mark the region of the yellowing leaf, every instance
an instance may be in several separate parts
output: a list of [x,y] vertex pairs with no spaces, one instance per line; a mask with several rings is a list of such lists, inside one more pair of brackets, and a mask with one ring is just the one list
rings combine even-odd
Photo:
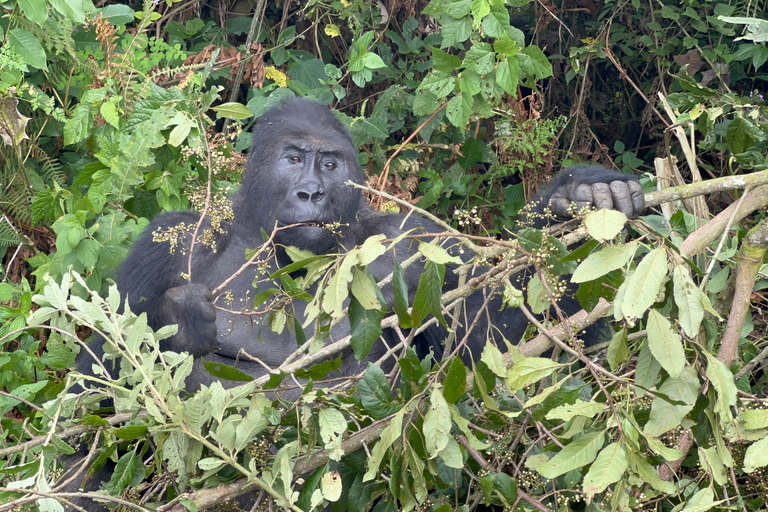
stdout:
[[584,225],[590,235],[597,240],[604,241],[613,239],[623,228],[627,220],[626,215],[619,211],[604,208],[597,211],[587,214],[584,219]]
[[333,24],[327,24],[324,28],[324,33],[329,36],[332,37],[336,37],[340,35],[340,31],[337,25]]

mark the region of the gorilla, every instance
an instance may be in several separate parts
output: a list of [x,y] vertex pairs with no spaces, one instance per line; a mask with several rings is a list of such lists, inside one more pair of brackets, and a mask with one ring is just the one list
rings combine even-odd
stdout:
[[[363,199],[361,191],[346,182],[363,183],[363,176],[350,133],[331,111],[314,101],[297,99],[270,110],[258,121],[241,188],[231,198],[234,219],[222,225],[224,232],[217,236],[215,247],[197,243],[192,251],[191,276],[187,276],[189,252],[173,249],[153,235],[181,225],[196,226],[201,214],[193,211],[168,212],[157,217],[141,235],[117,272],[116,285],[134,313],[146,313],[149,326],[155,329],[175,323],[179,328],[175,335],[161,342],[163,350],[187,352],[204,361],[235,366],[256,379],[281,365],[297,348],[297,335],[285,329],[275,333],[269,328],[267,314],[253,311],[254,296],[281,285],[267,277],[292,262],[285,248],[293,246],[317,254],[343,253],[361,244],[370,236],[382,234],[392,240],[408,231],[435,233],[443,231],[430,221],[415,215],[376,212]],[[644,208],[644,196],[636,178],[595,166],[569,168],[558,175],[540,196],[534,212],[548,211],[560,218],[568,218],[572,205],[619,209],[632,219]],[[480,325],[470,331],[461,355],[466,364],[478,360],[488,338],[487,323],[499,329],[505,338],[516,344],[528,326],[528,319],[516,308],[501,309],[501,297],[494,297]],[[357,361],[349,349],[342,356],[341,367],[329,377],[354,375],[364,370],[368,361],[378,361],[400,339],[387,330],[363,361]],[[367,266],[377,281],[393,272],[395,260],[405,261],[419,249],[414,241],[405,239]],[[439,360],[447,330],[436,324],[412,340],[421,357],[432,351]],[[264,233],[270,234],[276,226],[280,228],[274,235],[275,254],[261,266],[250,266],[231,279],[247,260],[246,252],[264,244]],[[458,328],[458,339],[464,338],[465,330],[485,302],[482,291],[468,297]],[[218,379],[198,363],[185,384],[191,392]],[[403,270],[410,301],[414,296],[425,264],[418,261]],[[332,342],[350,334],[350,321],[345,317],[327,333]],[[82,374],[92,374],[93,357],[85,351],[78,359],[77,368]],[[450,269],[445,270],[443,291],[459,287],[459,277]],[[304,318],[308,302],[294,299],[291,306],[300,322]],[[89,343],[92,354],[102,359],[104,340],[97,336]],[[576,301],[566,297],[558,304],[569,314],[581,309]],[[383,299],[391,311],[395,299],[391,284],[382,288]],[[92,501],[77,499],[78,504],[92,511],[105,509]],[[102,479],[94,475],[85,488],[94,491]],[[584,333],[587,340],[600,336],[595,330]],[[211,291],[229,280],[216,298]],[[189,247],[191,234],[181,243]],[[311,325],[304,336],[312,337]],[[253,358],[240,355],[242,349]],[[211,227],[206,218],[202,227]]]
[[[296,335],[285,328],[279,334],[269,329],[265,315],[246,314],[256,294],[280,286],[267,278],[258,278],[256,268],[250,267],[225,285],[229,307],[210,293],[232,276],[246,261],[246,251],[263,245],[263,233],[271,233],[274,227],[295,226],[275,232],[276,256],[270,260],[267,275],[292,262],[283,248],[291,246],[317,254],[342,253],[363,243],[370,236],[381,234],[391,240],[412,229],[434,234],[443,230],[421,216],[375,212],[362,197],[361,191],[346,182],[363,183],[363,176],[349,130],[324,106],[309,100],[295,98],[265,113],[256,126],[242,186],[232,197],[233,220],[224,226],[224,233],[217,236],[215,248],[198,243],[193,247],[191,282],[187,280],[188,254],[153,239],[153,233],[183,224],[194,227],[201,215],[194,211],[167,212],[157,217],[137,241],[117,273],[116,285],[134,313],[146,312],[149,325],[155,329],[176,323],[179,332],[163,342],[165,351],[188,352],[207,361],[231,365],[256,378],[281,365],[297,348]],[[636,178],[596,166],[568,168],[556,176],[532,209],[542,213],[546,206],[556,217],[567,218],[571,205],[615,208],[633,219],[644,208],[644,195]],[[500,328],[505,338],[516,344],[529,322],[518,309],[502,309],[499,298],[488,309],[489,323]],[[377,281],[393,272],[395,255],[402,262],[417,250],[416,244],[406,239],[367,266]],[[387,343],[376,343],[367,358],[359,363],[350,353],[343,354],[341,367],[335,375],[348,376],[359,372],[386,353]],[[439,357],[446,330],[435,325],[413,340],[420,356],[432,351]],[[461,354],[466,363],[478,357],[487,341],[487,329],[475,328]],[[190,391],[218,379],[198,365],[185,384]],[[410,299],[414,296],[424,266],[418,262],[404,269]],[[349,319],[342,319],[328,334],[332,342],[350,334]],[[482,292],[469,296],[466,307],[470,321],[483,302]],[[78,359],[78,370],[90,375],[93,361],[88,353]],[[445,272],[444,291],[458,286],[458,276],[449,269]],[[560,305],[569,314],[581,309],[575,300],[565,298]],[[307,302],[293,300],[296,318],[303,320]],[[97,337],[91,344],[92,353],[101,358],[103,340]],[[393,291],[389,285],[381,291],[390,310],[393,304]],[[392,333],[384,332],[384,341],[395,341]],[[241,356],[241,349],[258,360]],[[599,336],[588,331],[584,338]]]

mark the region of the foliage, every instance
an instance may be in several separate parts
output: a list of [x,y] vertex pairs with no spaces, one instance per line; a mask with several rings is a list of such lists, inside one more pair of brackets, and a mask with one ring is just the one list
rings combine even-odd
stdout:
[[[507,509],[610,510],[765,508],[768,417],[765,412],[765,376],[759,365],[741,369],[765,352],[765,320],[755,306],[740,331],[738,360],[728,367],[717,358],[740,264],[735,257],[746,230],[730,222],[704,254],[686,254],[683,243],[706,221],[683,209],[632,221],[629,239],[620,234],[625,220],[619,213],[593,212],[580,219],[590,238],[580,247],[527,228],[503,243],[492,237],[513,226],[513,218],[537,183],[550,175],[558,162],[598,161],[628,172],[642,171],[647,188],[654,188],[654,157],[691,157],[710,177],[766,170],[768,115],[764,100],[766,28],[758,7],[747,2],[605,2],[577,10],[519,0],[432,0],[420,12],[358,0],[310,3],[290,20],[270,1],[249,48],[250,17],[229,18],[202,3],[196,11],[175,0],[132,7],[75,0],[6,0],[0,20],[0,210],[0,249],[5,255],[0,294],[0,354],[3,502],[24,498],[24,489],[47,493],[36,509],[60,510],[53,487],[61,454],[71,454],[79,441],[93,446],[92,470],[116,463],[104,492],[149,506],[176,498],[193,510],[198,496],[219,483],[252,482],[282,507],[306,510],[329,505],[336,510],[470,510],[485,505]],[[119,294],[109,282],[131,243],[151,218],[165,210],[203,208],[208,187],[219,198],[239,182],[251,121],[289,96],[306,96],[335,107],[352,133],[370,184],[449,220],[453,227],[482,237],[481,248],[454,233],[451,250],[422,242],[420,252],[428,262],[412,304],[394,267],[395,307],[386,312],[366,265],[393,246],[378,237],[340,257],[293,254],[296,263],[275,278],[283,284],[256,300],[271,305],[271,329],[313,324],[316,333],[293,368],[283,368],[269,379],[226,389],[218,383],[187,396],[183,383],[193,364],[191,356],[160,351],[157,342],[173,330],[153,331],[130,311],[118,312]],[[444,295],[441,279],[462,250],[473,253],[487,293],[502,293],[507,305],[547,314],[540,332],[563,320],[552,305],[561,293],[572,293],[589,312],[606,299],[613,304],[611,337],[605,356],[595,360],[570,332],[551,359],[489,333],[510,350],[503,356],[492,342],[470,369],[457,357],[421,360],[409,348],[389,376],[376,364],[336,389],[314,384],[340,363],[335,355],[316,360],[329,326],[348,315],[357,328],[343,344],[362,360],[385,328],[418,328],[428,322],[447,322],[476,283]],[[99,373],[100,386],[77,391],[84,378],[70,371],[84,338],[96,330],[110,340],[107,363],[122,358],[114,381]],[[281,400],[256,388],[288,386],[294,374],[305,387],[300,398]],[[669,121],[682,128],[690,148],[665,136]],[[662,479],[663,467],[686,455],[676,480]],[[234,86],[238,63],[245,62],[247,98]],[[534,279],[518,282],[519,257],[533,264]],[[289,300],[308,300],[307,317],[294,319]],[[757,305],[768,283],[764,265],[755,286]],[[232,368],[219,368],[227,378],[249,379]],[[694,450],[679,450],[684,437],[693,438]],[[32,250],[16,257],[20,241]],[[661,90],[670,110],[657,102]],[[100,407],[107,396],[114,409]]]

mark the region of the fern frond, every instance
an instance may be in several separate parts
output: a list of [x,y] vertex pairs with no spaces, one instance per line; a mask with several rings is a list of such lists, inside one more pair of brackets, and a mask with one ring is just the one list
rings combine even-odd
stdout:
[[5,216],[1,216],[0,219],[0,247],[7,247],[13,245],[17,245],[25,241],[18,235]]

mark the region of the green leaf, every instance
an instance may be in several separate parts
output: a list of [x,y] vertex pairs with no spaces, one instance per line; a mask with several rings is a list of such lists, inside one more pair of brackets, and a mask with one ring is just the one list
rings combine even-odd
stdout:
[[386,313],[377,309],[366,309],[354,296],[350,298],[348,311],[350,324],[350,342],[357,360],[361,361],[367,356],[373,345],[382,333],[381,322]]
[[14,51],[22,60],[26,64],[37,69],[43,69],[47,71],[46,54],[37,38],[26,30],[15,28],[8,30],[6,37],[6,43],[10,49]]
[[572,405],[566,404],[553,408],[546,414],[546,418],[551,419],[557,419],[565,421],[568,421],[577,416],[592,418],[598,414],[602,413],[605,408],[605,404],[593,401],[585,402],[578,398]]
[[391,391],[386,377],[383,371],[375,364],[369,363],[363,378],[358,384],[358,390],[362,404],[366,411],[375,419],[381,419],[399,410],[401,407],[393,403]]
[[635,384],[645,389],[651,389],[655,384],[660,374],[661,365],[658,362],[652,355],[647,341],[644,341],[639,352],[635,374]]
[[705,373],[707,378],[714,387],[717,395],[715,406],[715,411],[719,416],[722,423],[725,427],[731,423],[732,417],[730,408],[736,405],[737,399],[737,389],[732,372],[720,361],[715,357],[709,353],[705,352],[708,364]]
[[463,42],[470,38],[473,33],[472,22],[471,18],[467,17],[456,19],[449,17],[442,21],[442,31],[441,29],[442,40],[441,47],[444,48],[450,47]]
[[63,131],[64,137],[64,146],[68,145],[75,144],[84,140],[90,136],[94,120],[94,116],[89,106],[82,103],[76,106],[72,112],[71,118],[66,120]]
[[42,26],[48,18],[47,4],[46,4],[45,0],[18,0],[18,4],[26,16],[32,21]]
[[443,382],[443,394],[446,401],[450,404],[455,404],[465,394],[466,382],[466,368],[460,357],[454,356],[452,359],[447,371],[446,376]]
[[604,208],[597,211],[588,213],[584,219],[584,225],[590,235],[595,239],[602,242],[613,239],[620,233],[627,221],[626,215],[620,211]]
[[747,448],[744,459],[744,465],[743,470],[747,473],[751,473],[757,469],[768,465],[768,435],[760,440],[754,443]]
[[434,94],[436,98],[440,99],[445,97],[453,91],[455,86],[455,78],[448,73],[437,69],[436,69],[425,76],[418,88],[418,90],[428,91]]
[[318,411],[318,418],[320,429],[320,433],[322,440],[331,460],[338,461],[344,456],[344,451],[342,448],[342,436],[347,430],[347,422],[341,412],[333,408],[320,408]]
[[644,481],[648,483],[651,487],[666,494],[673,494],[676,490],[676,486],[672,483],[661,480],[655,468],[648,463],[645,459],[629,450],[628,455],[630,466],[635,473]]
[[115,104],[111,102],[104,102],[100,107],[100,112],[104,120],[108,123],[115,128],[119,128],[119,124],[120,118]]
[[402,433],[402,422],[405,409],[398,412],[392,419],[391,423],[383,430],[378,442],[374,447],[369,458],[368,469],[363,477],[363,482],[372,480],[378,473],[379,468],[387,451],[392,444],[399,439]]
[[617,482],[621,479],[628,467],[628,462],[625,450],[621,444],[614,442],[605,447],[597,457],[584,478],[583,483],[583,488],[588,500],[590,500],[597,494],[601,493],[611,484]]
[[249,382],[253,380],[253,377],[234,367],[221,363],[209,361],[203,361],[203,364],[206,370],[213,376],[222,380],[229,380],[243,382]]
[[86,238],[79,241],[74,251],[79,261],[87,268],[93,268],[97,262],[101,247],[97,241],[91,238]]
[[494,491],[502,498],[504,503],[507,507],[512,508],[512,505],[516,502],[518,493],[517,490],[517,481],[505,473],[491,473],[490,476],[494,487]]
[[702,305],[701,298],[702,292],[694,283],[687,268],[678,264],[673,268],[674,299],[678,309],[678,319],[686,335],[692,338],[698,334],[700,326],[704,316],[704,309]]
[[[325,378],[330,373],[337,370],[341,367],[342,356],[340,354],[337,358],[327,360],[317,363],[306,369],[299,369],[294,372],[294,374],[297,378],[310,379],[316,380]],[[298,332],[303,332],[300,325],[297,325]],[[303,345],[303,342],[299,342],[299,346]]]
[[472,4],[472,0],[444,0],[446,1],[440,2],[439,11],[448,15],[456,19],[460,19],[466,17],[470,12]]
[[[85,20],[85,4],[84,0],[48,0],[55,9],[70,20],[78,24],[82,24]],[[93,4],[89,2],[91,10],[93,8]]]
[[486,36],[492,39],[499,39],[509,35],[510,21],[509,11],[505,5],[493,2],[495,3],[491,7],[490,12],[482,21],[481,25]]
[[552,66],[547,57],[539,47],[534,45],[529,45],[524,48],[522,53],[514,55],[518,59],[523,76],[539,80],[550,77],[553,73]]
[[383,61],[380,56],[372,52],[367,52],[361,57],[364,61],[365,67],[369,69],[378,69],[386,67],[386,65]]
[[743,412],[743,419],[745,428],[751,430],[757,430],[768,427],[768,410],[764,409],[748,409]]
[[106,489],[113,495],[120,495],[124,489],[130,485],[138,485],[144,478],[146,471],[143,462],[136,449],[134,449],[120,457],[110,480],[106,485]]
[[365,309],[373,309],[378,310],[382,309],[382,305],[379,299],[379,289],[373,282],[369,276],[368,273],[356,266],[353,271],[353,277],[350,288],[353,295]]
[[444,265],[438,265],[431,261],[427,261],[425,265],[424,271],[420,277],[418,287],[413,302],[411,327],[420,325],[429,312],[439,320],[442,325],[446,325],[442,310],[441,296],[445,270]]
[[667,275],[667,257],[665,248],[659,247],[649,252],[638,265],[635,271],[627,279],[625,292],[621,305],[621,310],[625,317],[634,318],[641,318],[647,309],[654,303]]
[[461,92],[450,100],[446,108],[446,115],[451,123],[463,132],[466,128],[470,116],[472,112],[472,108],[474,101],[473,97],[467,93]]
[[591,432],[584,435],[566,446],[550,460],[532,468],[546,478],[553,479],[570,471],[585,466],[593,461],[602,447],[604,442],[604,432]]
[[590,254],[584,259],[573,274],[571,280],[573,283],[582,283],[594,280],[614,270],[624,267],[633,257],[639,245],[636,241],[626,245],[615,245],[605,246],[597,252]]
[[452,423],[450,415],[450,410],[442,392],[442,386],[437,382],[433,387],[430,397],[430,405],[424,418],[423,431],[425,446],[430,459],[437,457],[439,453],[448,445]]
[[447,250],[440,246],[433,244],[423,242],[419,242],[419,251],[424,257],[433,262],[439,264],[453,263],[454,264],[463,264],[462,260],[457,256],[453,256],[448,253]]
[[393,283],[394,303],[393,310],[397,315],[401,327],[406,328],[411,326],[411,318],[408,312],[408,289],[404,274],[404,270],[398,261],[394,259]]
[[714,490],[710,487],[705,487],[694,494],[685,501],[685,505],[681,512],[704,512],[712,508],[726,500],[721,500],[717,502],[714,502]]
[[476,24],[480,22],[484,17],[490,13],[490,5],[488,0],[472,0],[471,7],[471,13],[473,18]]
[[118,428],[114,430],[114,435],[119,439],[128,441],[132,440],[137,439],[145,435],[148,431],[148,427],[145,425],[129,425],[124,427]]
[[478,42],[473,44],[471,48],[467,52],[464,57],[463,65],[468,69],[474,69],[479,75],[486,75],[493,71],[495,64],[495,55],[491,46],[487,43]]
[[627,343],[627,332],[626,327],[615,333],[612,338],[607,350],[607,360],[613,372],[627,357],[631,352]]
[[135,18],[135,14],[133,9],[126,5],[118,4],[112,4],[97,10],[107,21],[114,25],[125,25],[132,22]]
[[[658,436],[680,425],[681,421],[693,408],[697,400],[700,388],[697,372],[695,366],[687,366],[678,378],[668,378],[658,390],[658,394],[652,401],[650,417],[643,430],[647,435]],[[665,397],[683,404],[679,405],[670,403]]]
[[248,119],[252,117],[252,113],[246,106],[236,102],[227,102],[212,108],[220,117],[238,120]]
[[496,84],[513,97],[517,97],[517,89],[519,78],[519,65],[517,60],[512,58],[506,58],[499,62],[496,71],[495,78]]
[[548,358],[544,358],[528,357],[516,363],[509,371],[507,376],[509,388],[513,390],[521,389],[550,375],[562,365]]
[[481,355],[481,361],[487,365],[488,369],[492,371],[498,377],[503,378],[507,376],[507,368],[503,360],[501,352],[493,342],[490,341],[485,343],[485,346]]
[[681,338],[677,332],[673,330],[671,323],[660,313],[654,309],[649,310],[647,325],[648,345],[654,357],[669,374],[673,378],[679,377],[686,363],[685,354]]

